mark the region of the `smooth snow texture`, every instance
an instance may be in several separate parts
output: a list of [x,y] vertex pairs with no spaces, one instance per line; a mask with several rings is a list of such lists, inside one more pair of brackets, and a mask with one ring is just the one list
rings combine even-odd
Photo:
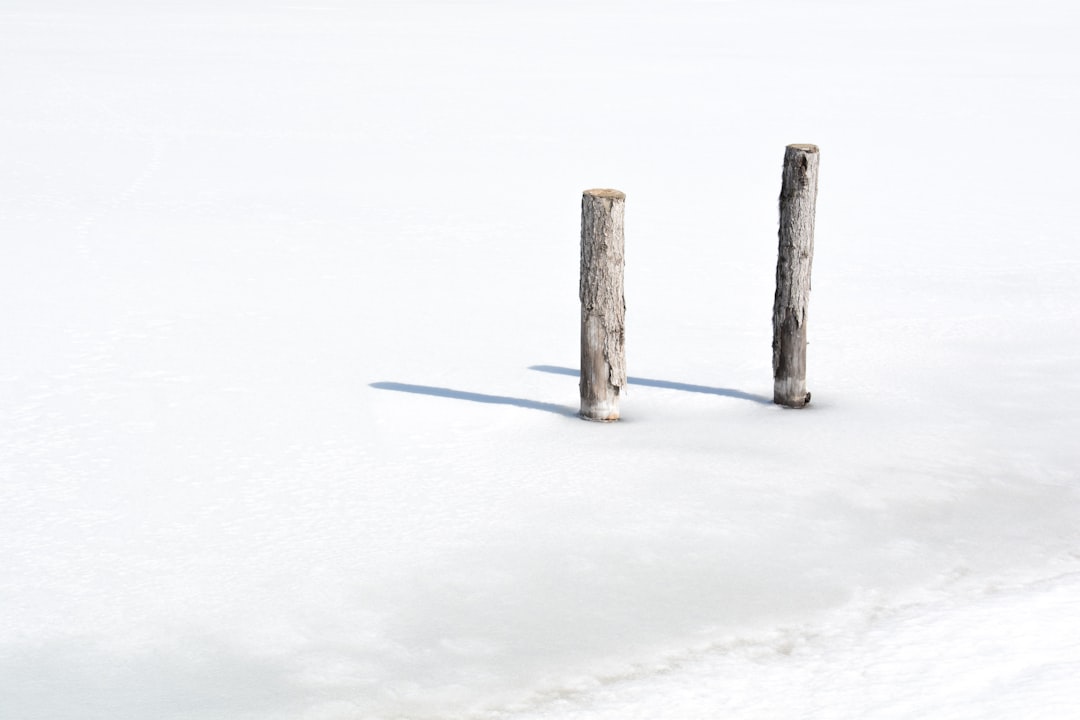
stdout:
[[[0,330],[0,717],[28,720],[723,717],[1068,718],[1080,704],[1080,493],[1080,285],[1070,141],[1080,119],[1077,9],[1061,2],[622,2],[180,2],[0,0]],[[627,384],[618,424],[582,423],[577,411],[579,201],[589,186],[626,191]],[[808,373],[811,407],[787,411],[771,405],[770,337],[781,159],[792,141],[821,146]]]

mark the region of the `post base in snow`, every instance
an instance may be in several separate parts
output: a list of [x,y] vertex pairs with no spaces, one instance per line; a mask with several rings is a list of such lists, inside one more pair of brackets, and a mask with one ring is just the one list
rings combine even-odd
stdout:
[[809,404],[811,399],[811,393],[805,389],[805,383],[787,382],[779,381],[774,384],[774,403],[780,405],[790,408],[802,408]]
[[587,420],[605,422],[613,422],[619,419],[619,404],[620,388],[611,383],[612,369],[603,350],[605,346],[605,336],[602,318],[582,311],[581,368],[579,379],[580,409],[579,416]]
[[620,416],[619,412],[617,399],[612,402],[593,403],[587,405],[583,402],[579,415],[583,419],[596,422],[613,422],[618,421]]

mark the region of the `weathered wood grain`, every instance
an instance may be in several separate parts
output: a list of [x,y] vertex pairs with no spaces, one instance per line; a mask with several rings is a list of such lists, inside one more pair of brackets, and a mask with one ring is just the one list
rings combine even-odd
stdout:
[[811,400],[806,384],[807,316],[814,245],[815,212],[818,180],[819,151],[816,145],[794,144],[786,147],[779,204],[779,243],[773,317],[773,351],[774,403],[794,408],[802,408]]
[[606,189],[585,190],[582,199],[581,224],[581,254],[579,292],[581,304],[581,369],[580,376],[581,418],[599,421],[614,421],[619,419],[619,395],[626,382],[625,355],[624,240],[624,216],[625,196],[621,191]]

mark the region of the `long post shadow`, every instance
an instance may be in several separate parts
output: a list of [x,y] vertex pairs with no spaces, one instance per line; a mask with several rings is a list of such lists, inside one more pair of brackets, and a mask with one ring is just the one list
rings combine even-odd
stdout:
[[[772,400],[763,396],[744,392],[736,389],[706,386],[638,377],[628,377],[627,382],[631,385],[677,390],[687,392],[709,394],[750,401],[755,403],[771,405]],[[532,370],[579,378],[579,370],[571,368],[548,365],[535,365],[528,368]]]
[[514,406],[528,409],[539,410],[572,417],[576,415],[575,411],[571,408],[555,404],[520,398],[476,393],[440,387],[392,382],[376,382],[369,384],[370,387],[382,390],[388,390],[489,404]]

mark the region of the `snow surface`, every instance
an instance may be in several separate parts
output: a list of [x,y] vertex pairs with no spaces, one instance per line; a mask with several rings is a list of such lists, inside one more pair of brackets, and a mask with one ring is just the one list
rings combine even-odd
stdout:
[[[782,0],[574,2],[0,0],[0,680],[0,717],[16,720],[353,720],[363,718],[1074,718],[1080,711],[1080,249],[1071,143],[1080,119],[1080,7],[1068,2]],[[628,390],[618,425],[576,420],[578,211],[581,189],[611,186],[627,192]],[[787,142],[816,142],[822,150],[808,382],[815,401],[803,412],[771,406],[771,309],[780,162]]]

